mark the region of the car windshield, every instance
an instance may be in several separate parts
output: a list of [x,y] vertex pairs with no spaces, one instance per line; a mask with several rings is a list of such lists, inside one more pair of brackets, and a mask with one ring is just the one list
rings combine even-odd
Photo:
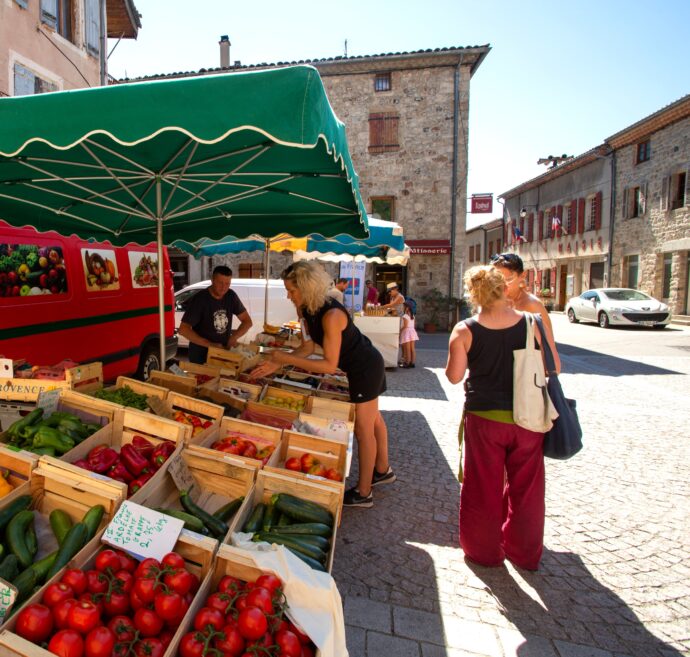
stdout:
[[649,296],[639,291],[631,289],[607,289],[603,291],[609,299],[616,301],[641,301],[650,300]]

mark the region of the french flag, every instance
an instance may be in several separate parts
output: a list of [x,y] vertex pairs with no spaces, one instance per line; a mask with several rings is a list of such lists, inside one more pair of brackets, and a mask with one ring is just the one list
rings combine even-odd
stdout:
[[518,227],[514,225],[513,228],[513,232],[515,241],[519,243],[522,242],[526,242],[526,239]]

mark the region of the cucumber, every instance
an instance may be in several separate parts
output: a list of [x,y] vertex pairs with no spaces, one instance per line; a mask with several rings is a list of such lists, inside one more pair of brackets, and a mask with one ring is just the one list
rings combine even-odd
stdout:
[[288,547],[298,551],[318,561],[325,563],[327,556],[320,548],[306,543],[296,538],[274,534],[270,532],[256,532],[252,540],[256,542],[263,541],[270,543],[274,543]]
[[209,533],[202,521],[194,515],[175,509],[165,509],[160,507],[155,509],[157,511],[183,521],[186,529],[199,533],[205,534]]
[[61,545],[73,524],[71,517],[64,511],[60,509],[54,509],[49,516],[49,520],[52,530],[59,545]]
[[12,582],[19,574],[19,561],[15,554],[8,554],[0,563],[0,578],[8,582]]
[[81,522],[85,524],[87,528],[87,536],[86,543],[93,538],[99,529],[105,511],[105,507],[99,504],[91,507],[83,517]]
[[14,585],[18,592],[17,598],[15,604],[14,609],[18,608],[18,603],[30,596],[37,582],[35,571],[31,567],[24,570],[16,577],[12,583]]
[[330,511],[313,502],[304,500],[286,493],[279,493],[272,496],[272,501],[282,513],[286,514],[298,522],[313,522],[325,524],[329,526],[333,526],[333,516]]
[[296,540],[302,543],[316,547],[327,553],[330,549],[330,542],[328,538],[322,536],[314,535],[287,534],[279,531],[279,528],[274,528],[268,533],[272,536],[281,536],[292,540]]
[[0,532],[6,529],[9,523],[15,515],[21,511],[29,508],[32,502],[32,495],[24,495],[17,498],[0,511]]
[[322,536],[328,538],[332,536],[332,528],[322,523],[296,523],[285,526],[279,524],[273,526],[272,530],[285,534],[307,535],[316,536]]
[[224,522],[231,520],[239,509],[241,505],[244,500],[244,496],[241,496],[216,510],[213,514],[215,517]]
[[265,512],[262,524],[262,530],[265,532],[270,531],[272,527],[276,524],[279,516],[280,516],[280,512],[273,503],[269,503]]
[[254,508],[248,519],[242,529],[243,532],[252,533],[260,531],[262,527],[266,506],[264,503],[258,503]]
[[31,566],[33,562],[33,558],[26,544],[26,533],[28,528],[34,521],[34,513],[30,510],[23,510],[16,514],[12,519],[7,527],[6,538],[8,546],[11,552],[16,555],[23,568],[27,568]]
[[47,574],[45,578],[49,579],[64,567],[84,546],[88,540],[88,529],[85,523],[79,522],[72,526],[59,549],[54,562]]
[[181,491],[180,496],[180,500],[184,509],[188,512],[200,519],[215,537],[220,538],[224,537],[228,530],[227,524],[206,511],[194,503],[187,491]]
[[47,574],[57,558],[58,551],[56,550],[33,564],[31,568],[33,569],[36,575],[36,581],[40,586],[46,579]]
[[25,536],[25,543],[33,561],[38,549],[37,537],[35,527],[32,521],[27,528]]
[[299,558],[312,568],[312,569],[323,572],[327,572],[325,567],[318,561],[302,553],[292,549],[288,547],[287,549],[293,554]]

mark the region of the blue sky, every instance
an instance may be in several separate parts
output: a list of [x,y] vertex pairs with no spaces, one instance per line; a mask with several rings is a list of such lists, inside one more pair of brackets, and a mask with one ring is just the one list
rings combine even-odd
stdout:
[[[230,35],[232,61],[253,64],[342,56],[346,38],[348,55],[356,56],[432,48],[491,44],[492,50],[471,80],[468,194],[492,191],[495,196],[546,170],[535,163],[541,156],[582,153],[618,131],[690,92],[690,39],[686,36],[690,18],[690,0],[629,1],[617,0],[578,0],[570,3],[535,0],[441,0],[411,1],[349,0],[340,3],[310,0],[235,2],[224,0],[134,0],[143,20],[137,41],[121,41],[109,59],[109,73],[118,78],[218,67],[220,34]],[[468,227],[486,220],[486,215],[468,215]],[[494,203],[494,216],[500,216],[500,205]]]

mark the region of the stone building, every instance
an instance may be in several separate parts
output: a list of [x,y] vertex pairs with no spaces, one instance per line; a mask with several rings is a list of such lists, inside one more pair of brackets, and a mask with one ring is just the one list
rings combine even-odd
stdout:
[[[486,45],[356,57],[340,57],[291,63],[309,64],[318,69],[336,115],[345,123],[352,159],[360,179],[361,193],[370,214],[401,223],[412,254],[407,267],[368,264],[366,274],[383,291],[389,281],[398,282],[406,294],[418,299],[429,289],[437,287],[445,294],[458,295],[465,243],[468,124],[470,80],[491,48]],[[262,64],[257,66],[229,65],[229,39],[221,37],[221,68],[190,73],[149,76],[146,80],[269,68],[288,64]],[[232,267],[236,276],[264,276],[262,255],[249,253],[222,259]],[[188,282],[194,282],[196,275],[207,275],[209,269],[192,262],[181,262],[173,257],[173,266],[188,274]],[[271,277],[275,277],[292,258],[288,255],[271,255]],[[335,278],[338,265],[329,265]],[[424,317],[423,303],[419,314]]]
[[103,85],[106,81],[106,38],[136,38],[140,26],[139,15],[132,0],[108,0],[104,3],[97,0],[3,0],[0,4],[0,96],[15,96]]
[[674,314],[690,314],[688,306],[690,235],[690,94],[610,137],[600,145],[549,170],[545,173],[502,194],[505,200],[506,242],[524,260],[530,291],[543,296],[546,304],[561,310],[569,297],[591,288],[610,285],[637,288],[667,303]]

